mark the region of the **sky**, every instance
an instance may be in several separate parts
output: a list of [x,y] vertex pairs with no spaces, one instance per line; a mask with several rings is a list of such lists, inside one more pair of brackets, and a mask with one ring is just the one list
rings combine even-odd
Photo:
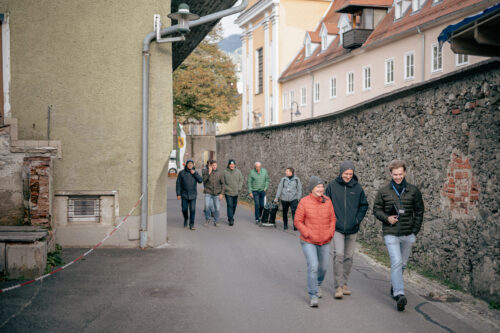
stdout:
[[238,13],[233,15],[225,17],[221,20],[222,26],[223,26],[224,34],[223,33],[224,38],[234,34],[241,34],[241,29],[233,22],[236,20],[240,13]]

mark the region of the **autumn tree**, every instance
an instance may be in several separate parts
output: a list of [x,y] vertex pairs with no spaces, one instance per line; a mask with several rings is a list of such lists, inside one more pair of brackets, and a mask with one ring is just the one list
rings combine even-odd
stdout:
[[214,122],[227,122],[235,115],[240,103],[236,85],[237,80],[235,66],[227,55],[218,49],[217,44],[221,39],[222,29],[219,23],[176,70],[173,75],[174,113],[177,119],[182,122],[192,119],[200,120],[204,119]]

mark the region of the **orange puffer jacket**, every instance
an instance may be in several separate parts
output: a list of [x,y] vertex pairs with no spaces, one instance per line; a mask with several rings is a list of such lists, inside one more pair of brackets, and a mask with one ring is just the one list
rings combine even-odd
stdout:
[[335,230],[336,218],[331,200],[327,196],[316,197],[311,194],[301,199],[295,213],[294,224],[301,234],[300,239],[306,242],[318,245],[324,245],[332,240]]

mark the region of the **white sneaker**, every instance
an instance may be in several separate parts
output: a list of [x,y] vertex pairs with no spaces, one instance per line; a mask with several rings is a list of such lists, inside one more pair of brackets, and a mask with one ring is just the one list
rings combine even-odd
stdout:
[[318,297],[314,296],[312,298],[311,296],[310,303],[310,307],[317,307],[319,306]]
[[322,292],[320,287],[318,285],[317,296],[318,298],[322,298]]

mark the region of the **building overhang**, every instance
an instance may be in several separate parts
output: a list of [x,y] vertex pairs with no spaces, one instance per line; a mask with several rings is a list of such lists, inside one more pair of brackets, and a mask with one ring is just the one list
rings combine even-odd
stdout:
[[[172,44],[172,69],[175,70],[189,55],[198,45],[220,20],[193,27],[185,36],[186,40],[182,42],[177,42]],[[180,3],[184,3],[188,4],[191,12],[200,16],[204,16],[213,13],[232,7],[238,0],[220,0],[216,1],[210,0],[171,0],[171,12],[177,12]]]
[[481,56],[496,57],[500,56],[500,25],[500,3],[493,6],[476,15],[468,17],[456,24],[446,27],[437,38],[441,45],[448,41],[451,45],[451,48],[454,53]]
[[235,20],[235,24],[239,25],[241,27],[245,25],[251,21],[258,16],[265,12],[271,5],[279,3],[279,0],[261,0],[246,10]]
[[353,4],[349,4],[337,10],[336,12],[341,13],[352,14],[360,11],[366,8],[379,9],[387,9],[391,8],[391,6],[377,5],[361,5]]

